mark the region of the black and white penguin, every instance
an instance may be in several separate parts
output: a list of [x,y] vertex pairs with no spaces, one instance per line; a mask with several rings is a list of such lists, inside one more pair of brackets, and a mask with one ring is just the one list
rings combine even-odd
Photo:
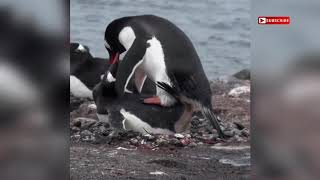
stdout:
[[170,107],[164,107],[156,105],[149,105],[141,103],[140,95],[133,93],[125,93],[124,96],[118,96],[115,89],[116,75],[116,64],[113,64],[102,80],[93,90],[93,95],[97,108],[97,115],[100,121],[103,121],[108,123],[114,128],[115,132],[123,130],[131,130],[142,133],[165,134],[170,134],[183,132],[189,128],[193,113],[191,107],[185,106],[179,102]]
[[92,98],[92,90],[96,84],[100,82],[101,78],[109,66],[107,59],[98,58],[92,56],[88,47],[78,43],[70,43],[70,92],[77,97],[83,97]]
[[[83,97],[92,98],[92,90],[96,84],[98,84],[103,77],[109,66],[107,59],[100,58],[92,56],[88,47],[84,45],[77,43],[70,43],[70,92],[77,97]],[[153,82],[148,79],[146,82],[142,92],[145,94],[153,94],[155,91],[155,86]],[[136,93],[138,92],[134,85],[133,80],[131,80],[128,86],[128,92]]]
[[[105,33],[105,45],[110,55],[110,60],[111,64],[119,63],[117,74],[116,89],[119,94],[124,94],[127,90],[129,80],[134,74],[135,80],[135,84],[139,90],[142,88],[146,77],[150,78],[153,82],[159,82],[167,84],[171,86],[179,87],[179,100],[185,104],[190,104],[195,111],[200,109],[204,116],[210,120],[220,137],[225,137],[221,129],[218,121],[212,110],[212,104],[211,100],[212,94],[208,80],[205,74],[199,57],[192,43],[182,30],[166,19],[152,15],[143,15],[141,16],[124,17],[113,21],[107,26]],[[144,103],[149,104],[156,104],[164,106],[171,106],[176,103],[176,100],[161,88],[157,87],[156,96],[144,99]]]

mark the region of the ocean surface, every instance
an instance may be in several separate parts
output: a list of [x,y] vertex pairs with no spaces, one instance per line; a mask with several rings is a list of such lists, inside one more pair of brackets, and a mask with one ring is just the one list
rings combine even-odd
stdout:
[[108,54],[104,47],[104,32],[107,25],[114,19],[126,16],[148,14],[154,14],[168,19],[174,23],[184,31],[189,37],[193,43],[201,59],[203,67],[209,79],[213,79],[225,75],[230,75],[244,68],[250,68],[250,0],[203,0],[199,1],[191,0],[98,0],[71,0],[70,19],[70,29],[71,33],[70,37],[72,42],[79,42],[89,47],[94,56],[103,57],[107,58]]

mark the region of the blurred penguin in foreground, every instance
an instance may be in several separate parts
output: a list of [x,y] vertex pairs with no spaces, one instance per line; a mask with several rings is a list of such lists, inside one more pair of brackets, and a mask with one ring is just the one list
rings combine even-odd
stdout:
[[267,86],[258,85],[257,93],[261,96],[256,97],[255,109],[257,121],[255,126],[254,149],[255,173],[257,173],[257,179],[263,178],[270,179],[318,179],[320,176],[318,169],[320,168],[320,157],[319,153],[320,149],[319,140],[320,120],[320,114],[319,110],[320,104],[320,95],[319,91],[320,87],[320,54],[309,54],[302,57],[295,61],[288,64],[287,70],[283,72],[283,75],[276,80],[268,81]]
[[[68,42],[68,32],[63,28],[69,23],[60,18],[56,18],[62,14],[68,19],[69,13],[65,11],[69,7],[64,7],[62,1],[33,1],[35,0],[21,3],[14,1],[3,2],[0,5],[0,25],[1,29],[0,38],[0,117],[2,121],[0,128],[0,179],[31,179],[35,180],[58,179],[68,179],[68,155],[69,151],[67,143],[68,111],[68,95],[69,83],[68,79],[69,71]],[[45,17],[39,17],[43,11],[47,12]],[[33,4],[37,4],[37,9],[33,8]]]

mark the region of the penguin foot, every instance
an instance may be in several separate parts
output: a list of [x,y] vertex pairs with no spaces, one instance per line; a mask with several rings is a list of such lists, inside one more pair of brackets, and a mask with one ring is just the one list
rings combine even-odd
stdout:
[[154,97],[147,98],[143,100],[143,103],[147,104],[160,105],[161,105],[161,101],[159,97],[157,96],[152,96]]

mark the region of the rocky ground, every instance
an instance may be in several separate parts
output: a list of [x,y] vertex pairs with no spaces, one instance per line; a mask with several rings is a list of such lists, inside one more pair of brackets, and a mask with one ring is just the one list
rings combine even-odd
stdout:
[[219,139],[216,132],[212,130],[208,121],[202,118],[201,114],[194,114],[190,131],[182,134],[168,135],[154,135],[150,134],[144,135],[132,132],[126,132],[112,138],[108,137],[111,131],[108,124],[98,121],[91,101],[87,99],[81,99],[70,96],[70,139],[71,143],[70,156],[70,170],[72,179],[189,179],[249,179],[250,169],[250,80],[245,80],[246,74],[240,74],[239,79],[232,77],[224,77],[211,82],[211,86],[213,93],[214,110],[221,120],[223,130],[230,138],[226,140]]

